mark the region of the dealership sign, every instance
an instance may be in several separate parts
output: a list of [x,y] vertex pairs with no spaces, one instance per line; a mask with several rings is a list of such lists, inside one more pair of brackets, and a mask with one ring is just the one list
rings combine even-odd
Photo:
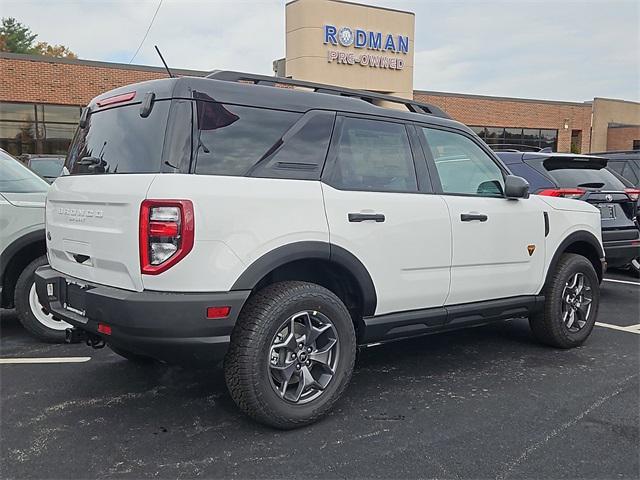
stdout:
[[337,50],[330,48],[327,53],[328,62],[349,65],[356,65],[395,70],[400,70],[404,68],[405,60],[400,56],[392,54],[407,54],[409,50],[409,37],[401,35],[371,31],[357,28],[343,27],[337,28],[336,26],[327,24],[324,28],[324,44],[337,47],[343,47],[350,50]]

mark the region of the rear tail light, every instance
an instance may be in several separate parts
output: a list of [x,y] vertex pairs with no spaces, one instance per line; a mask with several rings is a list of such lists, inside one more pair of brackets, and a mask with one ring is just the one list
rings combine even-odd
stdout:
[[626,188],[624,191],[629,197],[632,201],[637,201],[640,197],[640,189],[634,188]]
[[164,272],[177,263],[191,251],[194,243],[194,215],[192,202],[188,200],[144,200],[141,206],[140,215],[139,247],[141,271],[143,274],[154,275]]
[[578,188],[559,188],[555,189],[545,189],[538,192],[538,195],[576,199],[578,199],[583,196],[586,192],[586,190]]

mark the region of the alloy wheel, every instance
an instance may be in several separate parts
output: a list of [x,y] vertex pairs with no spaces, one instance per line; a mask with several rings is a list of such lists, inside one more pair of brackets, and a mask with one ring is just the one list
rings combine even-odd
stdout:
[[573,333],[579,331],[586,325],[590,315],[593,297],[592,288],[589,280],[582,272],[576,272],[566,283],[562,295],[562,319],[563,323],[568,330]]
[[295,404],[302,404],[307,403],[319,397],[327,387],[334,377],[339,355],[339,344],[336,330],[330,319],[322,313],[315,311],[305,310],[291,316],[281,324],[271,342],[268,355],[269,369],[271,385],[275,391],[282,399]]

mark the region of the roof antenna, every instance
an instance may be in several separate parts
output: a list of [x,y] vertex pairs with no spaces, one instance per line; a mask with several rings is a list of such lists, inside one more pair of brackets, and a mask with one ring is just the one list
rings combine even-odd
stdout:
[[170,78],[174,78],[174,76],[169,68],[156,44],[154,47],[158,54],[164,66],[167,71]]

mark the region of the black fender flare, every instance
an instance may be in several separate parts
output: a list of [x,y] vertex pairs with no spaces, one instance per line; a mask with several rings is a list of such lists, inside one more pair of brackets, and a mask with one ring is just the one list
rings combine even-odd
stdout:
[[[560,258],[570,245],[577,242],[584,242],[592,246],[597,254],[599,259],[603,262],[605,255],[603,248],[597,238],[591,233],[587,231],[581,230],[570,234],[563,240],[555,251],[546,274],[544,287],[546,286],[552,273],[555,269]],[[601,280],[604,273],[604,265],[601,266],[599,270],[596,264],[596,271]]]
[[327,242],[315,241],[301,241],[281,246],[265,254],[253,262],[240,276],[233,285],[231,290],[252,290],[262,278],[277,268],[297,260],[314,259],[326,260],[336,264],[350,272],[356,280],[362,294],[363,304],[363,316],[370,316],[374,314],[377,304],[377,297],[373,281],[367,269],[355,255],[341,247]]

